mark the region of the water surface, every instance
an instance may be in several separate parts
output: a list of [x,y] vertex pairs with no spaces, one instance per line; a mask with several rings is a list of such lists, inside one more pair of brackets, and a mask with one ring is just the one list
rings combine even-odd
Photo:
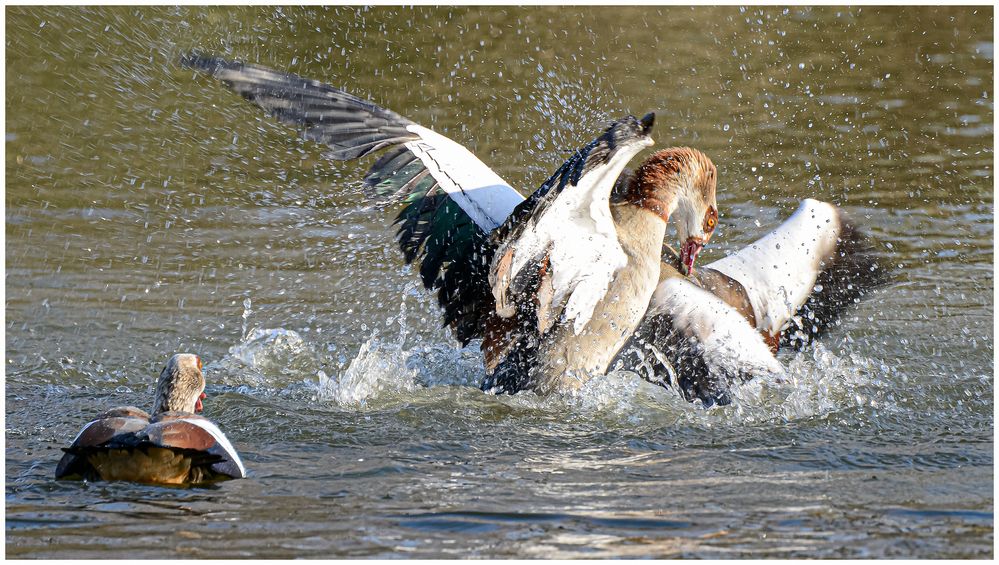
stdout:
[[[6,407],[6,552],[9,557],[53,558],[176,557],[991,557],[993,553],[994,346],[992,8],[373,8],[89,8],[21,7],[6,10]],[[575,398],[491,397],[476,390],[483,371],[477,348],[459,349],[439,323],[439,311],[391,242],[393,211],[364,200],[359,182],[367,164],[326,163],[321,150],[218,86],[174,64],[190,48],[297,72],[348,89],[465,143],[511,184],[528,192],[615,116],[657,111],[657,146],[694,145],[718,164],[721,225],[702,261],[709,262],[765,233],[808,196],[835,202],[864,225],[899,272],[893,284],[856,307],[815,348],[779,357],[794,377],[789,384],[753,383],[736,392],[734,405],[706,410],[622,372],[595,380]],[[155,377],[171,352],[197,352],[207,361],[207,409],[242,454],[251,477],[199,490],[51,480],[61,450],[89,417],[114,404],[149,405]]]

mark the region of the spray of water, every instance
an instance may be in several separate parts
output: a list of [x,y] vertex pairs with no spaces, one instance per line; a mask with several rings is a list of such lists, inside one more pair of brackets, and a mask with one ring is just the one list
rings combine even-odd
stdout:
[[[315,403],[362,410],[451,394],[452,387],[466,387],[476,396],[481,394],[484,401],[546,411],[565,410],[587,418],[597,416],[628,424],[716,426],[798,421],[824,417],[859,407],[876,411],[893,410],[888,386],[882,385],[891,368],[842,348],[835,353],[819,342],[803,352],[780,355],[787,372],[780,378],[761,378],[744,384],[733,391],[731,406],[704,408],[699,404],[686,402],[678,392],[646,382],[632,371],[621,370],[590,379],[579,391],[543,398],[530,393],[498,398],[474,390],[484,376],[483,361],[477,341],[462,349],[450,344],[415,341],[406,321],[407,306],[404,301],[397,316],[384,327],[393,328],[382,336],[375,329],[354,354],[346,355],[333,344],[311,343],[294,330],[253,328],[217,365],[226,384],[248,385],[260,391],[285,390],[306,384]],[[244,323],[248,321],[246,304]]]

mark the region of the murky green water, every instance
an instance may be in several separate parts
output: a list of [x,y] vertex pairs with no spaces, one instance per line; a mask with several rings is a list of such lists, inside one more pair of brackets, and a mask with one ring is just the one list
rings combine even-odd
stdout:
[[[6,372],[6,556],[51,558],[204,557],[991,557],[994,549],[993,11],[988,7],[954,9],[518,8],[159,9],[22,7],[6,9]],[[737,392],[734,405],[706,411],[625,374],[597,379],[578,398],[490,397],[476,390],[482,363],[475,348],[456,350],[433,304],[391,243],[393,210],[370,209],[357,183],[367,165],[325,163],[320,151],[215,84],[176,67],[175,60],[190,48],[288,69],[345,87],[467,144],[515,187],[532,188],[611,117],[655,110],[657,145],[688,144],[707,152],[719,167],[722,224],[702,262],[757,238],[807,196],[834,201],[864,223],[900,270],[895,284],[861,304],[816,349],[780,357],[795,377],[792,385],[752,384]],[[99,410],[124,403],[148,406],[157,369],[176,351],[199,352],[208,363],[206,408],[241,452],[251,477],[207,489],[174,489],[122,484],[57,483],[51,478],[62,447]]]

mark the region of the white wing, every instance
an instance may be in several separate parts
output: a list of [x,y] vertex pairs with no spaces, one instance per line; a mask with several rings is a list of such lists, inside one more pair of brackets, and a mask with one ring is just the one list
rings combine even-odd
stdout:
[[210,447],[209,452],[217,454],[226,458],[237,466],[239,473],[239,478],[245,477],[246,473],[245,468],[237,452],[224,434],[214,423],[207,419],[202,417],[196,417],[194,418],[181,418],[180,420],[192,425],[199,427],[211,435],[215,439],[217,446]]
[[598,301],[603,298],[615,273],[626,264],[627,258],[619,242],[609,208],[609,196],[615,181],[631,158],[652,141],[621,151],[609,162],[583,177],[577,186],[567,191],[551,206],[546,214],[517,243],[512,266],[513,277],[537,257],[547,252],[551,267],[554,305],[565,301],[563,320],[573,322],[574,333],[578,334],[589,320]]
[[513,214],[507,224],[496,234],[500,242],[490,274],[490,280],[499,315],[506,317],[512,316],[531,275],[544,271],[543,284],[550,285],[551,300],[539,307],[539,329],[545,330],[545,320],[552,320],[560,309],[562,322],[571,322],[576,335],[587,325],[597,303],[605,296],[610,283],[617,271],[626,264],[627,258],[620,245],[609,205],[610,194],[616,181],[629,161],[644,148],[652,144],[649,134],[653,118],[651,114],[640,121],[630,116],[616,122],[596,140],[577,152]]
[[730,403],[729,391],[732,386],[750,379],[765,376],[780,378],[784,372],[762,337],[738,311],[713,294],[697,286],[677,274],[660,282],[651,300],[649,309],[635,333],[619,354],[618,361],[625,368],[636,370],[646,379],[670,388],[676,387],[689,402],[699,398],[706,406]]
[[405,146],[417,156],[440,186],[483,231],[489,232],[501,225],[524,198],[494,172],[463,146],[446,137],[424,127],[414,124],[407,126],[408,130],[420,136],[420,140],[407,142]]
[[807,198],[787,220],[767,235],[735,253],[705,266],[718,271],[742,283],[754,311],[758,329],[772,335],[780,331],[814,291],[817,277],[832,259],[842,227],[838,210],[834,205]]
[[682,278],[669,278],[657,287],[650,304],[649,316],[669,316],[675,330],[693,345],[711,372],[717,374],[735,374],[739,373],[762,374],[783,374],[783,369],[777,361],[760,334],[746,320],[741,314],[718,297]]
[[335,160],[351,160],[384,150],[365,176],[365,183],[381,200],[406,204],[395,221],[399,224],[398,241],[407,263],[419,261],[421,278],[426,288],[438,291],[438,301],[444,309],[444,323],[455,329],[456,337],[464,344],[481,335],[484,317],[491,314],[494,305],[489,293],[487,252],[488,234],[503,222],[524,198],[465,147],[394,112],[315,80],[252,65],[190,54],[181,59],[183,65],[210,74],[282,122],[298,126],[304,138],[325,144],[331,149],[323,154]]
[[[302,127],[302,137],[329,145],[331,149],[323,155],[336,160],[352,160],[383,149],[389,150],[372,168],[366,180],[377,192],[404,199],[411,196],[416,187],[429,176],[461,207],[482,230],[488,232],[502,223],[523,197],[463,146],[398,114],[318,81],[253,65],[191,54],[182,58],[182,64],[208,73],[227,84],[230,88],[284,122]],[[426,184],[418,195],[432,192]]]

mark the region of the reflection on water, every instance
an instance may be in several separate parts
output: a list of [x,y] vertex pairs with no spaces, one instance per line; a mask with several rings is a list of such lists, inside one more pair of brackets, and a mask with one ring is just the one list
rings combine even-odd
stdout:
[[[360,8],[13,8],[7,11],[6,181],[6,552],[11,557],[84,558],[273,557],[987,557],[993,555],[993,65],[992,8],[697,8],[629,7]],[[705,410],[623,371],[593,380],[577,395],[542,399],[530,394],[495,397],[477,391],[483,364],[475,345],[460,350],[440,323],[439,312],[391,243],[393,214],[362,199],[359,181],[366,165],[325,162],[320,150],[217,86],[175,66],[178,55],[192,47],[328,80],[466,143],[512,185],[530,190],[613,116],[657,111],[657,146],[695,145],[719,164],[721,224],[702,260],[708,262],[755,239],[809,196],[836,202],[867,228],[900,272],[894,284],[857,306],[821,343],[801,353],[781,353],[789,382],[753,382],[736,391],[733,406]],[[51,476],[63,448],[87,418],[110,405],[148,405],[156,373],[174,351],[196,351],[206,360],[207,411],[242,453],[250,478],[200,489],[54,482]]]

